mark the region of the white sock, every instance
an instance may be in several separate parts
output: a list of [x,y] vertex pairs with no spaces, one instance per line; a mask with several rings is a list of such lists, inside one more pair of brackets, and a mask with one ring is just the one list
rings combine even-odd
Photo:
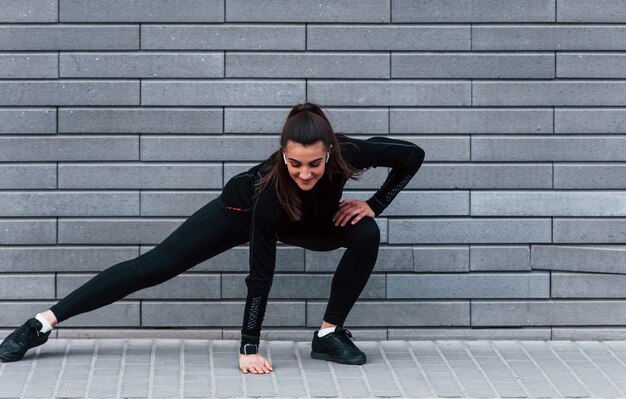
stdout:
[[53,328],[51,324],[39,313],[35,316],[36,319],[40,321],[42,325],[42,330],[41,328],[40,332],[45,333],[52,330]]
[[335,331],[335,326],[327,328],[321,329],[320,329],[318,333],[318,337],[322,337]]

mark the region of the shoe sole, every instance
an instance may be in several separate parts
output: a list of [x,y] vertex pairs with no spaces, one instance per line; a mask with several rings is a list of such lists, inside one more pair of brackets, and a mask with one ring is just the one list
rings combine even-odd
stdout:
[[365,364],[367,360],[361,359],[347,359],[339,358],[323,353],[312,351],[310,356],[315,359],[322,360],[331,361],[343,364],[354,365],[358,365]]

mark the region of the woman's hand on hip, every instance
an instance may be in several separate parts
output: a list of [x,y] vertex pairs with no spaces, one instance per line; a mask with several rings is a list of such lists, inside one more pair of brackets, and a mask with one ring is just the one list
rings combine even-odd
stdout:
[[247,355],[239,354],[239,364],[240,368],[243,373],[247,373],[262,374],[269,373],[274,370],[268,360],[259,353]]
[[365,201],[359,200],[344,200],[339,204],[339,209],[332,218],[333,223],[337,226],[341,225],[341,227],[345,226],[349,222],[352,224],[356,224],[361,219],[366,216],[374,217],[375,213],[374,212]]

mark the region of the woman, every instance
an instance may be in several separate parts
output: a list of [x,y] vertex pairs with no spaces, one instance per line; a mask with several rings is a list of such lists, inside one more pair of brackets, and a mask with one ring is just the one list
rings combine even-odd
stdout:
[[[377,258],[380,238],[377,224],[373,218],[382,212],[419,169],[424,159],[424,151],[413,143],[381,137],[359,140],[334,132],[330,123],[318,105],[309,102],[292,107],[282,131],[279,149],[266,160],[228,180],[220,196],[193,214],[159,245],[138,257],[109,267],[75,290],[45,312],[39,313],[9,335],[0,346],[0,361],[19,361],[29,349],[45,343],[53,327],[61,321],[114,302],[138,290],[159,284],[228,249],[249,242],[250,250],[250,272],[245,281],[248,289],[244,313],[239,362],[242,373],[270,373],[273,369],[268,360],[259,353],[260,332],[274,273],[277,240],[315,251],[327,251],[342,247],[346,248],[332,280],[330,297],[320,329],[313,334],[311,357],[347,364],[364,364],[367,356],[350,340],[351,332],[343,328],[343,323],[369,278]],[[367,201],[353,200],[340,201],[343,187],[349,178],[354,179],[367,168],[379,166],[392,168],[382,187]]]

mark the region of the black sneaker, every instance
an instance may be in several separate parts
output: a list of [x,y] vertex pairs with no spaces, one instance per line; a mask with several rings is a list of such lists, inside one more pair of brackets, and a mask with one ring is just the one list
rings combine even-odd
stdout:
[[366,363],[366,355],[360,350],[356,346],[350,338],[352,338],[351,332],[337,325],[335,331],[320,338],[316,330],[313,337],[311,357],[315,359],[333,361],[338,363],[354,365],[360,365]]
[[0,345],[0,361],[5,362],[11,362],[21,360],[28,349],[41,345],[47,341],[51,332],[44,333],[40,332],[42,325],[40,321],[33,317],[25,322],[22,326],[19,327],[6,337]]

